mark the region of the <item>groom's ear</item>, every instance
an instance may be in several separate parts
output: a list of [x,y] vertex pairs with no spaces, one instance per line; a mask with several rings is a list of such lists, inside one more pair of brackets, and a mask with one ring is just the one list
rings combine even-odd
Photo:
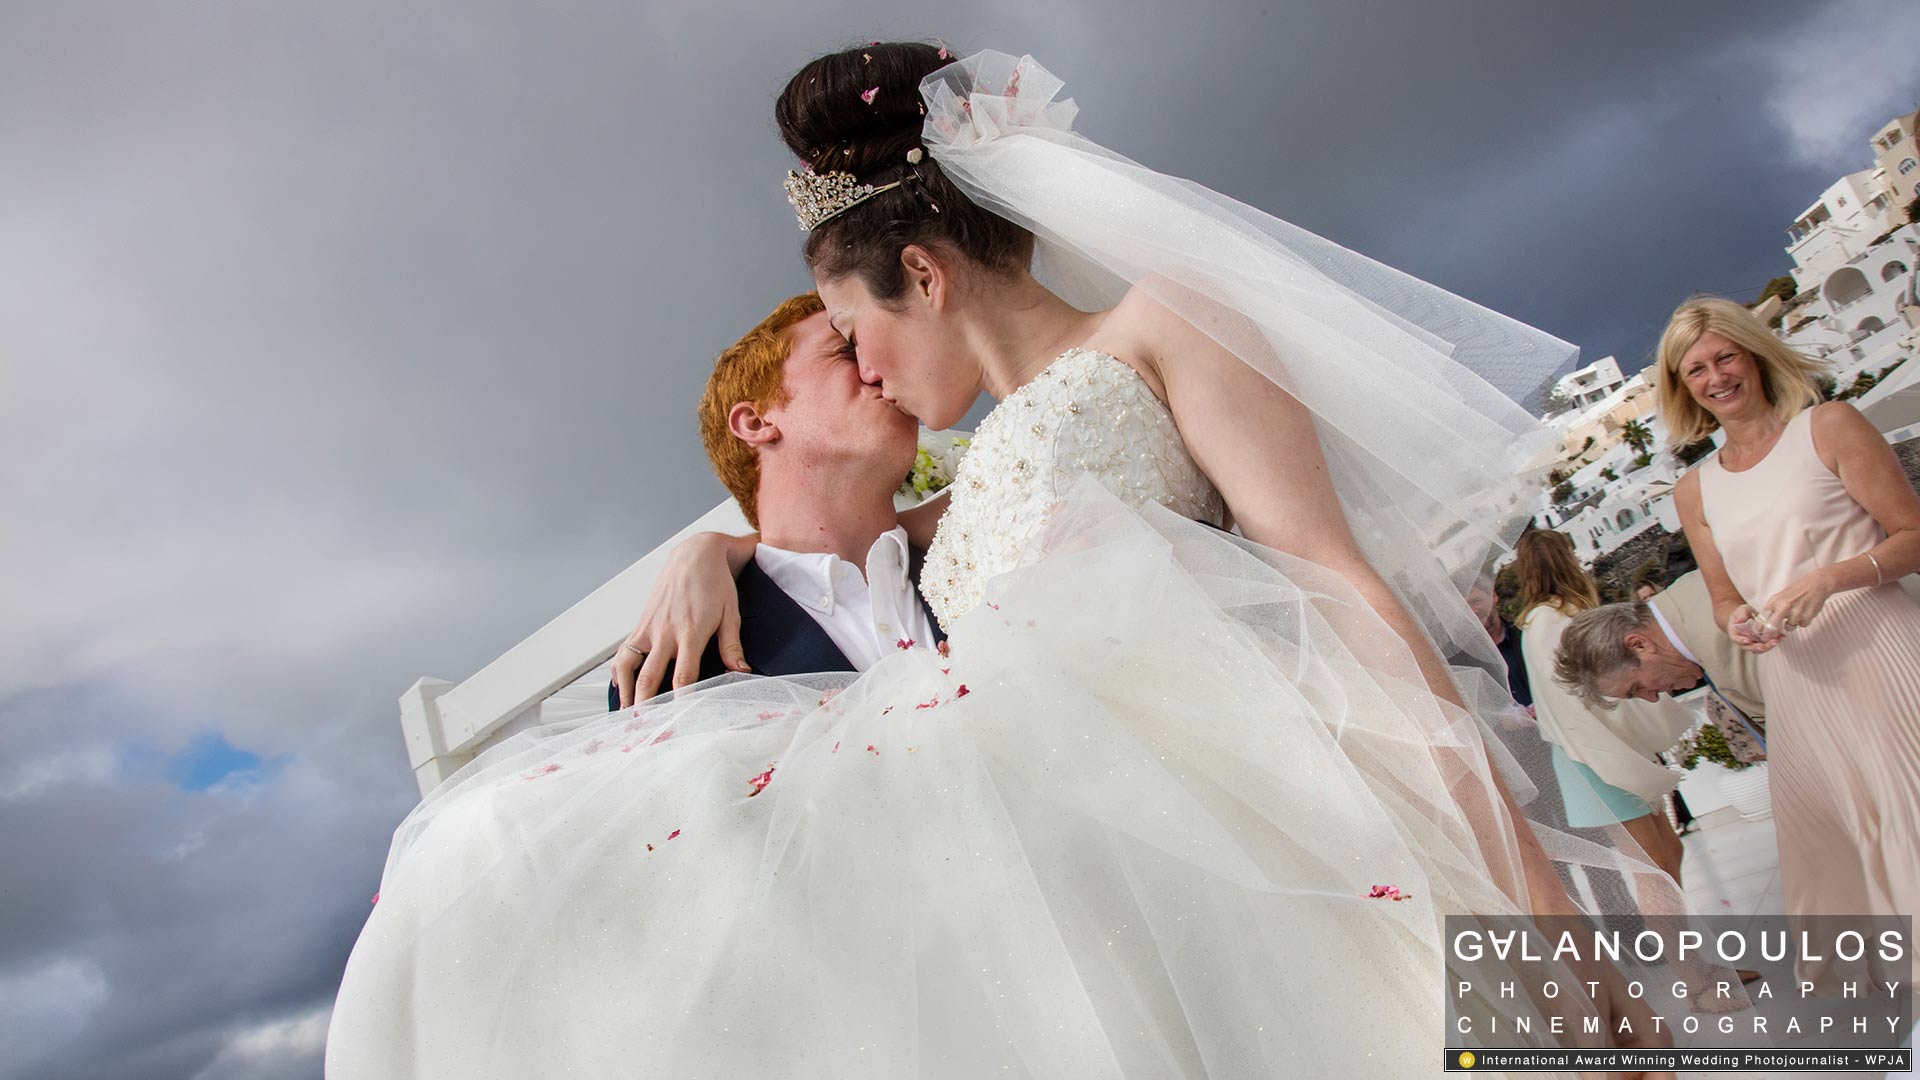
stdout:
[[728,412],[728,430],[735,437],[753,448],[770,444],[778,440],[780,434],[776,425],[761,413],[752,402],[736,402]]
[[926,300],[937,309],[943,305],[946,290],[950,282],[946,268],[930,250],[917,244],[908,244],[901,250],[900,259],[909,292],[915,297]]

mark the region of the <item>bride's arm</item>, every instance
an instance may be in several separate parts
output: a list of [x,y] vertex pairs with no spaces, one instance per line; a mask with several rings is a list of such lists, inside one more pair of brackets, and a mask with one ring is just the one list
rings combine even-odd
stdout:
[[717,636],[720,656],[729,671],[750,672],[739,639],[740,616],[734,580],[754,554],[759,534],[738,536],[710,532],[693,535],[674,548],[653,584],[641,619],[615,654],[611,668],[622,708],[655,695],[669,662],[674,666],[673,689],[690,685],[699,679],[700,659],[706,641]]
[[[750,672],[739,637],[738,595],[733,581],[757,550],[758,534],[736,536],[713,532],[696,534],[677,546],[655,580],[639,622],[613,657],[612,670],[622,708],[655,695],[670,661],[674,666],[673,690],[697,682],[704,643],[716,638],[720,656],[730,672]],[[898,515],[913,547],[926,549],[948,501],[944,491]]]
[[[1171,311],[1135,293],[1123,303],[1125,328],[1145,344],[1143,362],[1163,392],[1189,452],[1223,495],[1246,538],[1341,574],[1409,648],[1431,693],[1463,709],[1465,704],[1446,664],[1394,592],[1367,559],[1352,534],[1332,482],[1310,411],[1298,400]],[[1463,806],[1477,823],[1499,826],[1479,837],[1491,864],[1519,856],[1531,909],[1542,914],[1576,911],[1534,832],[1527,826],[1497,768],[1487,765],[1502,806]]]

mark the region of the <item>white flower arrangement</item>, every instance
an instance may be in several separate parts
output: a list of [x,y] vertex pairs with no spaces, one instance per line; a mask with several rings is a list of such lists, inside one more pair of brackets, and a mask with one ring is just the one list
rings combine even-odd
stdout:
[[961,462],[971,445],[970,432],[960,430],[932,431],[922,429],[919,434],[918,448],[912,468],[893,496],[897,510],[909,509],[932,497],[952,483]]

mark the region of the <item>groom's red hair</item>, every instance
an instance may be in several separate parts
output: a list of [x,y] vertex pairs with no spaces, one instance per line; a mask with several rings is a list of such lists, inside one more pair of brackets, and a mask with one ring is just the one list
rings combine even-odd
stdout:
[[825,308],[817,294],[808,293],[785,300],[761,322],[719,356],[699,404],[698,416],[702,439],[717,476],[735,498],[749,522],[758,529],[757,488],[760,472],[755,450],[730,434],[727,416],[735,404],[747,402],[762,410],[786,403],[782,369],[791,351],[790,328]]

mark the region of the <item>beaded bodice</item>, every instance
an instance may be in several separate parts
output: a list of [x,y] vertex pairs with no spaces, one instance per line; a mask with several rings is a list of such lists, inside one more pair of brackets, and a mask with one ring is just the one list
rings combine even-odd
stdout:
[[1155,502],[1187,517],[1219,524],[1223,500],[1185,448],[1169,411],[1131,367],[1106,353],[1077,348],[1065,352],[1037,376],[1004,399],[981,423],[950,487],[949,502],[930,545],[919,585],[934,614],[947,626],[980,602],[987,579],[1016,567],[1035,548],[1050,509],[1083,477],[1092,477],[1132,507]]

